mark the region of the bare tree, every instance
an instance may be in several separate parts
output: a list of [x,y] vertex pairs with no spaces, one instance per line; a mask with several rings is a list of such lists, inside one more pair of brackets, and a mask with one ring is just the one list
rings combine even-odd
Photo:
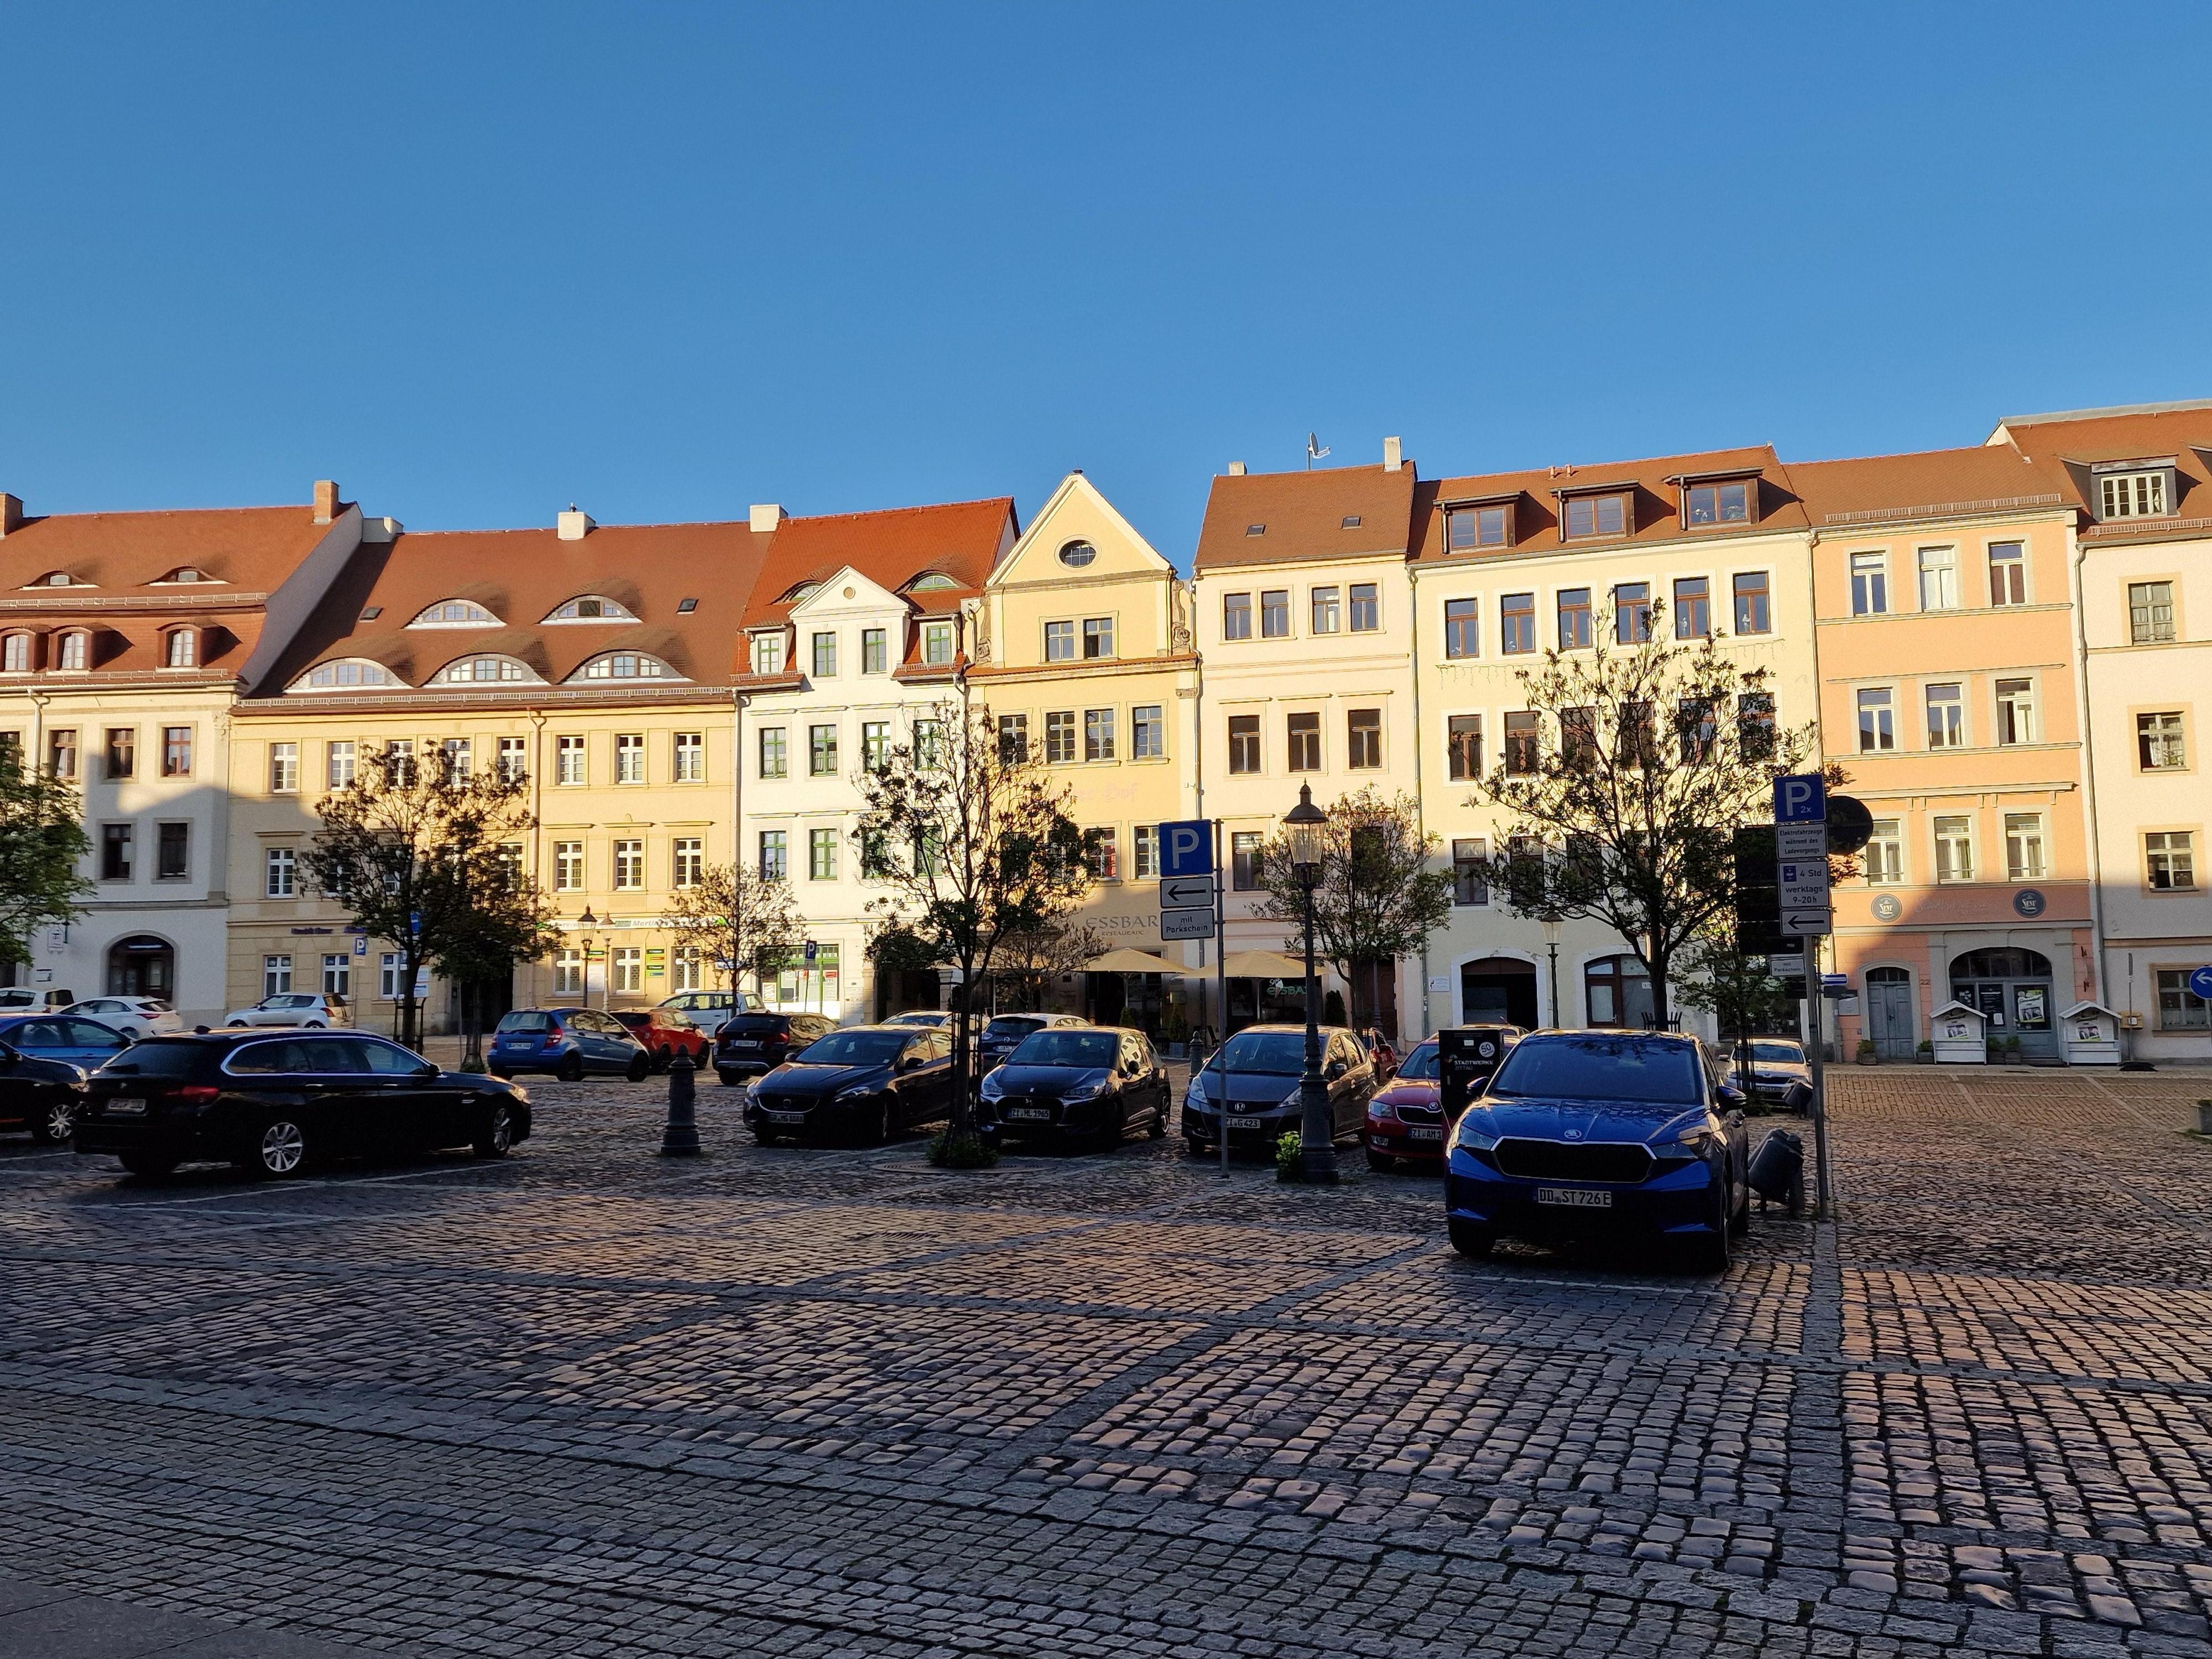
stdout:
[[738,863],[705,866],[693,885],[676,890],[660,921],[673,933],[678,947],[700,950],[719,963],[726,963],[726,988],[735,994],[742,974],[753,974],[757,989],[782,968],[802,938],[788,881]]
[[1017,991],[1019,1006],[1041,1007],[1051,980],[1078,972],[1107,949],[1103,938],[1094,926],[1062,920],[1036,931],[1011,933],[1001,943],[994,975],[997,982]]

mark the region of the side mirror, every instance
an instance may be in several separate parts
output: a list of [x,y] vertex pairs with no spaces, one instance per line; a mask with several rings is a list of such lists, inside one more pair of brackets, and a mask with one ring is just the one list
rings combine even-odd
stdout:
[[413,1073],[416,1078],[422,1079],[434,1079],[440,1075],[441,1069],[434,1061],[424,1060],[416,1067]]
[[1345,1061],[1339,1060],[1329,1063],[1324,1073],[1325,1080],[1331,1082],[1340,1080],[1347,1073],[1348,1066]]
[[1716,1092],[1720,1103],[1725,1107],[1734,1109],[1741,1109],[1746,1105],[1747,1097],[1743,1091],[1732,1085],[1723,1085],[1717,1087]]

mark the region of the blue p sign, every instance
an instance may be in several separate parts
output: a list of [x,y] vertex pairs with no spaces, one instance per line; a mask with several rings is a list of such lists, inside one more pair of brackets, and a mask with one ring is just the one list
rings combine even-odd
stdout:
[[1212,825],[1207,819],[1162,823],[1158,828],[1161,876],[1170,878],[1211,874],[1214,869]]
[[1826,819],[1825,781],[1819,774],[1784,775],[1773,781],[1773,811],[1776,823],[1819,823]]

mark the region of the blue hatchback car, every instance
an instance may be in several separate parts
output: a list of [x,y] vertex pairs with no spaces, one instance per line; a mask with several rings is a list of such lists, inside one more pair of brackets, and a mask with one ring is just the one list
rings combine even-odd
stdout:
[[509,1078],[521,1073],[548,1073],[562,1080],[575,1081],[590,1073],[622,1075],[635,1082],[644,1079],[651,1067],[651,1055],[623,1024],[610,1014],[592,1008],[565,1008],[511,1011],[499,1019],[486,1060],[487,1068],[495,1077]]
[[41,1013],[0,1018],[0,1041],[20,1051],[42,1059],[66,1062],[91,1072],[130,1046],[130,1040],[106,1024],[84,1017],[58,1013]]
[[1449,1230],[1454,1247],[1467,1255],[1485,1256],[1503,1235],[1535,1241],[1571,1237],[1611,1237],[1684,1246],[1705,1270],[1726,1269],[1732,1237],[1749,1223],[1748,1141],[1741,1092],[1719,1082],[1696,1039],[1674,1034],[1584,1030],[1539,1032],[1517,1043],[1455,1125],[1445,1173]]

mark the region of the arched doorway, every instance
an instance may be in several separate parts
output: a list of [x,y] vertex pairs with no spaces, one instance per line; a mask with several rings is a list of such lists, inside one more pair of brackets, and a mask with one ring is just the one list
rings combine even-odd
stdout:
[[1591,1027],[1620,1027],[1635,1030],[1650,1029],[1656,1012],[1648,969],[1633,956],[1620,955],[1595,959],[1584,968],[1589,1023]]
[[2021,947],[1987,947],[1961,954],[1950,963],[1951,995],[1959,1001],[1977,1008],[1986,1016],[1985,1035],[1997,1041],[2017,1036],[2023,1057],[2057,1060],[2060,1051],[2052,995],[2051,966],[2046,956]]
[[173,996],[175,962],[173,948],[165,940],[151,935],[137,935],[120,939],[110,947],[106,959],[106,994],[143,996],[169,1000]]
[[1916,1045],[1911,977],[1909,970],[1897,967],[1875,967],[1865,972],[1867,1036],[1873,1041],[1881,1059],[1911,1059]]
[[1511,1024],[1528,1030],[1540,1025],[1536,970],[1533,963],[1513,958],[1492,956],[1468,962],[1460,968],[1462,1023],[1467,1024]]

